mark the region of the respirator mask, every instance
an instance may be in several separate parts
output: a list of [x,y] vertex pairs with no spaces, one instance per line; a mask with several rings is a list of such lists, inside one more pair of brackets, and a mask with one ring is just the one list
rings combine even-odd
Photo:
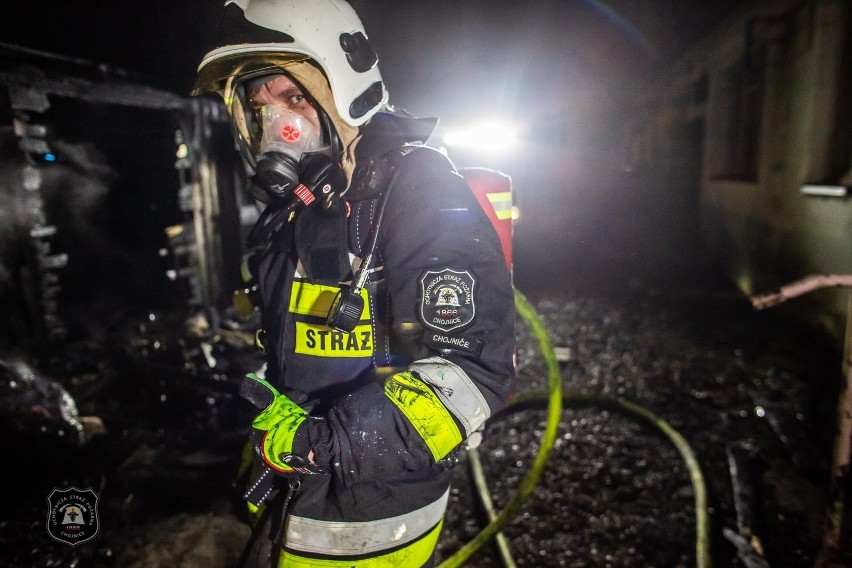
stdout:
[[288,197],[299,184],[299,162],[304,154],[321,151],[328,148],[322,142],[320,134],[312,122],[297,113],[279,105],[269,104],[262,107],[256,114],[256,130],[261,132],[258,156],[249,188],[253,196],[262,202],[269,204]]
[[[311,154],[323,156],[335,163],[340,161],[339,138],[330,118],[299,84],[289,78],[280,68],[294,61],[269,61],[265,58],[254,62],[235,61],[223,72],[228,76],[222,89],[222,95],[227,107],[237,144],[250,174],[248,191],[259,201],[270,206],[277,207],[288,201],[293,190],[298,187],[300,175],[306,173],[298,168],[303,156]],[[259,102],[256,95],[265,91],[265,95]]]

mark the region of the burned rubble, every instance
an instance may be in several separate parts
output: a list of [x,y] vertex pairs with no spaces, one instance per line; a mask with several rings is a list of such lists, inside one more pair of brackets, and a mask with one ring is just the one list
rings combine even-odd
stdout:
[[[693,484],[682,456],[658,429],[606,401],[627,400],[657,415],[690,442],[703,473],[708,497],[709,549],[715,566],[812,566],[818,555],[827,505],[835,359],[810,337],[799,335],[770,316],[755,313],[740,294],[723,281],[713,279],[658,283],[636,278],[624,289],[575,286],[530,295],[554,345],[561,347],[565,401],[556,441],[534,492],[503,530],[517,566],[696,566],[696,515]],[[234,566],[250,531],[235,481],[251,409],[237,395],[237,380],[261,363],[251,341],[253,321],[225,312],[214,323],[198,313],[182,320],[151,314],[113,330],[106,345],[76,344],[23,368],[21,363],[4,363],[2,407],[8,448],[14,448],[15,490],[2,522],[3,566]],[[478,451],[496,508],[504,506],[529,470],[540,444],[547,419],[545,406],[533,404],[490,420]],[[100,534],[92,542],[74,548],[52,541],[44,531],[45,495],[55,486],[93,487],[100,495]],[[438,556],[445,561],[487,524],[470,477],[467,451],[462,451]],[[518,320],[518,394],[547,392],[545,362],[530,330]],[[503,565],[494,545],[479,548],[467,565],[485,567]],[[82,418],[91,416],[98,425],[80,438]],[[19,416],[29,408],[39,421]]]

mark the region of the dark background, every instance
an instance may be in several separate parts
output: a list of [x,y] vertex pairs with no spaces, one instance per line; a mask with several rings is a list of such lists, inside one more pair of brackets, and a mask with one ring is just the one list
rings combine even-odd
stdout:
[[[663,82],[667,69],[683,51],[703,37],[743,0],[698,1],[662,0],[541,0],[523,3],[483,0],[400,2],[352,1],[377,51],[391,103],[420,116],[437,116],[441,120],[431,144],[440,145],[444,131],[478,119],[497,118],[511,123],[521,136],[522,144],[510,153],[488,154],[475,150],[450,148],[450,156],[458,167],[477,166],[501,170],[512,177],[514,202],[522,213],[515,226],[516,274],[521,285],[549,280],[540,273],[554,268],[549,243],[560,243],[562,272],[571,273],[579,256],[601,257],[589,244],[605,245],[613,239],[612,227],[628,228],[637,221],[642,191],[626,174],[620,149],[632,112],[646,81]],[[224,0],[155,1],[101,0],[76,2],[36,1],[19,4],[14,15],[0,20],[0,42],[98,63],[110,74],[124,70],[141,83],[185,96],[190,92],[197,65],[213,43]]]
[[[529,2],[504,2],[484,0],[401,2],[353,1],[380,56],[380,64],[394,103],[420,114],[451,114],[496,106],[518,111],[531,105],[547,104],[551,98],[617,84],[659,71],[706,32],[742,0],[703,1],[699,0],[541,0]],[[219,0],[143,1],[42,1],[21,2],[0,21],[0,41],[121,67],[146,76],[156,85],[180,94],[188,94],[197,65],[210,43],[223,2]]]

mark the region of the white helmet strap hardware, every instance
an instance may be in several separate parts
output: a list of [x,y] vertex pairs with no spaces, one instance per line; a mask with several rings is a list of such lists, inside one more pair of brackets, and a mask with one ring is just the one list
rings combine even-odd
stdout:
[[366,72],[375,66],[378,62],[378,57],[366,37],[361,31],[353,33],[342,33],[339,38],[341,47],[346,54],[346,58],[353,70],[360,73]]
[[349,112],[352,117],[359,118],[363,116],[381,102],[384,90],[382,82],[375,82],[366,90],[362,94],[352,101],[349,108]]

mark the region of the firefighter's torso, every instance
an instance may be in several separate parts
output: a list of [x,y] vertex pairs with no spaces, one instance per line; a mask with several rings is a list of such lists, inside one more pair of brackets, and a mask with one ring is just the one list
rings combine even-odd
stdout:
[[[413,281],[419,277],[417,273],[406,274],[404,267],[384,265],[383,242],[405,242],[405,233],[392,234],[378,226],[381,212],[394,198],[394,174],[398,168],[416,172],[433,149],[410,154],[404,167],[387,159],[371,160],[371,166],[357,171],[353,184],[360,186],[335,201],[321,201],[299,213],[272,237],[260,263],[259,272],[265,346],[268,350],[266,378],[286,391],[303,393],[307,400],[316,399],[330,400],[367,382],[378,380],[392,370],[406,365],[427,352],[406,333],[406,325],[420,327],[414,322],[402,323],[402,329],[393,329],[391,318],[391,300],[385,276],[391,270],[397,279]],[[359,320],[351,332],[337,331],[326,324],[333,301],[341,289],[349,286],[367,256],[372,256],[365,284],[360,291],[364,306]],[[399,160],[400,148],[392,154]]]
[[[463,434],[475,429],[511,388],[511,352],[514,341],[511,283],[497,235],[472,192],[444,155],[421,146],[398,154],[403,157],[390,177],[370,172],[337,203],[316,203],[282,225],[268,243],[258,268],[267,355],[266,379],[327,423],[329,435],[319,446],[333,456],[330,476],[307,476],[291,502],[285,553],[300,556],[383,554],[384,550],[426,558],[432,551],[449,493],[451,457]],[[336,295],[359,273],[364,258],[372,258],[361,294],[364,307],[352,332],[340,332],[325,324]],[[343,531],[351,535],[350,544],[326,543],[323,538]],[[422,565],[400,559],[395,565]],[[362,543],[374,542],[367,551]]]
[[264,343],[268,351],[267,378],[287,390],[304,392],[310,399],[316,396],[327,398],[354,386],[354,381],[371,380],[374,367],[388,364],[390,358],[386,322],[387,291],[380,277],[382,269],[381,257],[374,263],[367,285],[360,291],[364,306],[359,321],[349,333],[330,328],[326,323],[333,302],[341,287],[348,286],[363,257],[367,236],[374,220],[378,197],[351,203],[332,213],[319,207],[304,210],[275,236],[260,265],[260,286],[263,304]]

